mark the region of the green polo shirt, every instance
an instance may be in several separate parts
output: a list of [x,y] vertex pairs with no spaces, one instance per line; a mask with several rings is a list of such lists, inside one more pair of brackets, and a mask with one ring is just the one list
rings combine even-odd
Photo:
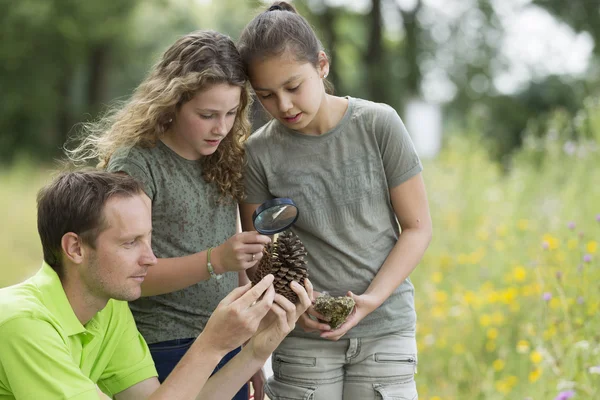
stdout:
[[104,309],[84,326],[79,321],[69,303],[58,276],[52,268],[45,264],[37,274],[23,283],[0,290],[0,400],[17,399],[46,399],[97,400],[96,383],[109,397],[157,374],[146,343],[138,331],[126,302],[110,300]]

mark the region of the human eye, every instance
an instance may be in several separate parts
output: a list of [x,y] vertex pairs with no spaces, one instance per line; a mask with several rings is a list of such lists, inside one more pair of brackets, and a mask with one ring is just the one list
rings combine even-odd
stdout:
[[262,99],[267,99],[271,97],[271,94],[269,93],[267,94],[258,94],[258,97]]
[[298,90],[300,86],[300,84],[296,86],[291,88],[288,88],[288,91],[293,92],[294,92]]
[[130,248],[134,246],[137,242],[137,239],[135,239],[133,240],[124,242],[123,245],[126,248]]
[[230,116],[235,116],[237,112],[237,110],[233,110],[233,111],[228,112],[227,115]]
[[203,119],[209,120],[213,118],[213,114],[199,114],[199,116]]

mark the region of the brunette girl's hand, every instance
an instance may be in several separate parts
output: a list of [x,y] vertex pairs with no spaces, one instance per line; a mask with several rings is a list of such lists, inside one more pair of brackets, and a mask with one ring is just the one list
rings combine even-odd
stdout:
[[222,273],[230,271],[243,271],[257,264],[262,257],[263,253],[262,251],[265,245],[271,242],[271,238],[254,231],[248,231],[235,234],[225,242],[212,250],[211,261],[216,273]]
[[298,325],[302,327],[305,332],[312,332],[319,331],[323,332],[328,331],[331,329],[329,325],[319,321],[325,321],[328,319],[326,317],[314,310],[313,305],[317,297],[321,296],[321,293],[313,290],[312,292],[311,305],[306,311],[306,312],[302,314],[298,320]]
[[320,337],[328,340],[337,341],[369,314],[377,308],[375,299],[365,294],[359,296],[349,291],[346,296],[353,298],[355,302],[355,307],[347,318],[345,322],[336,329],[326,332],[321,333]]

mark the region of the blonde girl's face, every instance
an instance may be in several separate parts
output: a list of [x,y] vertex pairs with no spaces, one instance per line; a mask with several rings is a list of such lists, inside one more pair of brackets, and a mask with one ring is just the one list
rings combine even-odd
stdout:
[[222,141],[229,133],[234,123],[240,103],[242,88],[238,86],[230,85],[226,83],[219,83],[197,92],[191,100],[183,104],[177,112],[171,128],[163,140],[167,145],[182,157],[191,160],[196,160],[214,153]]
[[325,91],[322,79],[324,74],[328,71],[329,66],[326,58],[322,58],[316,68],[312,63],[298,61],[285,53],[280,56],[274,56],[253,62],[249,69],[250,81],[258,99],[269,114],[290,128],[303,133],[314,134],[320,118],[319,112],[322,100],[325,96]]

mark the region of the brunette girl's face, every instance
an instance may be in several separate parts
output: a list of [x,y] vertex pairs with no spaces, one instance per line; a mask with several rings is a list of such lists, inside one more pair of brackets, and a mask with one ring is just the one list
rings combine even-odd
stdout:
[[187,102],[182,105],[176,113],[171,130],[171,134],[166,137],[165,143],[183,158],[194,160],[213,154],[221,142],[227,135],[233,126],[240,103],[242,87],[220,82],[198,92]]
[[250,82],[259,100],[268,113],[286,126],[302,133],[313,134],[318,122],[320,105],[326,94],[322,78],[327,73],[329,66],[324,53],[320,54],[318,67],[308,62],[299,62],[291,55],[285,53],[279,56],[274,56],[261,60],[254,61],[249,67]]

